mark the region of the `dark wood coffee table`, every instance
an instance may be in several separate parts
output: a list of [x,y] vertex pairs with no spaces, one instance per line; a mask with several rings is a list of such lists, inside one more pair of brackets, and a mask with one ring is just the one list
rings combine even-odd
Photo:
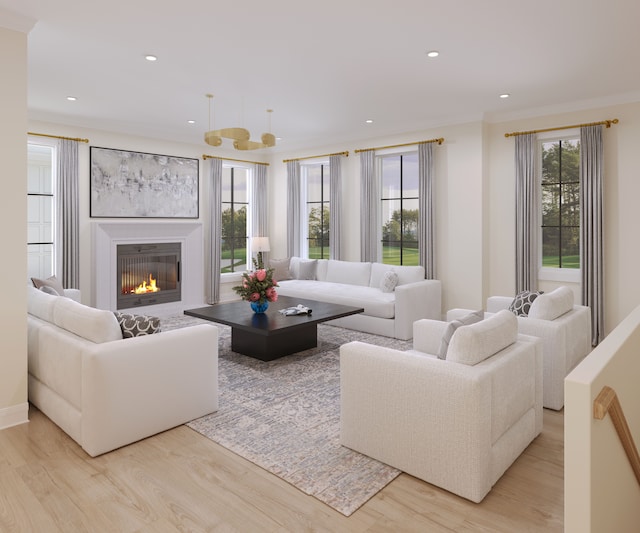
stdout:
[[[363,312],[363,308],[354,307],[291,297],[280,296],[277,302],[270,303],[266,313],[257,314],[252,311],[248,302],[242,301],[217,304],[195,309],[185,310],[183,314],[231,326],[232,330],[232,351],[265,361],[269,361],[317,346],[317,324],[323,322]],[[301,304],[313,310],[310,315],[301,315],[285,316],[278,310],[298,305]]]

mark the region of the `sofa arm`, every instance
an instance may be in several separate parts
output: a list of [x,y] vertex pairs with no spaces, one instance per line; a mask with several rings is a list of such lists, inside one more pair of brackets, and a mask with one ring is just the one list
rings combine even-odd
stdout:
[[[340,348],[341,418],[340,440],[341,444],[450,491],[479,502],[491,487],[490,476],[491,461],[491,375],[473,367],[452,363],[434,358],[351,341]],[[470,480],[470,472],[475,474]]]
[[156,334],[92,345],[83,355],[82,370],[82,446],[92,457],[147,437],[218,410],[218,328],[212,325],[202,324]]
[[395,289],[395,338],[407,340],[411,338],[413,333],[413,323],[420,319],[428,319],[441,320],[441,282],[438,280],[424,280],[397,286]]
[[448,322],[426,319],[415,321],[413,327],[413,349],[428,354],[438,355],[443,334],[448,326]]
[[487,307],[486,311],[491,313],[495,313],[503,309],[508,309],[514,298],[506,296],[492,296],[487,299]]
[[73,300],[79,303],[81,303],[81,291],[78,289],[69,288],[71,289],[64,289],[64,294],[62,295]]

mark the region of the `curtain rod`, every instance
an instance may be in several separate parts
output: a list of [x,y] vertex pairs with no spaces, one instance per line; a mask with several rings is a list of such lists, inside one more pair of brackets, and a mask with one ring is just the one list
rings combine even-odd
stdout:
[[225,161],[229,161],[247,163],[270,166],[269,165],[269,163],[263,162],[253,161],[223,157],[217,156],[213,156],[205,154],[202,155],[203,160],[212,159],[220,159]]
[[47,134],[32,132],[27,132],[28,135],[45,137],[59,139],[68,140],[86,143],[89,143],[89,139],[77,138]]
[[336,156],[343,156],[348,157],[349,153],[348,151],[344,151],[342,152],[338,152],[334,153],[317,155],[298,158],[286,159],[283,160],[283,163],[286,163],[294,161],[298,161],[306,159],[318,158]]
[[433,139],[400,144],[383,146],[373,148],[357,149],[353,152],[357,153],[374,150],[380,150],[393,148],[400,147],[415,145],[423,143],[436,143],[440,145],[444,142],[444,138],[437,138]]
[[504,133],[505,137],[509,137],[514,136],[530,134],[554,131],[584,127],[600,125],[605,125],[607,129],[613,124],[618,124],[619,121],[616,117],[615,119],[596,122],[565,126],[533,130],[529,131],[518,132]]

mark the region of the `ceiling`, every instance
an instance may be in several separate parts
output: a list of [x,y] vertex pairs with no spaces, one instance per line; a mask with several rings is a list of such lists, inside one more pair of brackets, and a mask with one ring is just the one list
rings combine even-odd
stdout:
[[[102,3],[81,0],[0,0],[0,24],[3,10],[38,20],[28,38],[28,106],[30,119],[203,145],[203,133],[210,128],[247,127],[253,141],[269,130],[269,107],[272,132],[281,139],[272,151],[282,152],[406,133],[449,124],[481,120],[496,121],[548,111],[555,112],[640,100],[640,2],[629,0],[540,0],[533,2],[506,0],[398,0],[366,0],[307,2],[298,0],[244,1],[183,0],[179,2],[140,0],[112,0]],[[205,93],[214,93],[211,115]],[[438,49],[440,56],[430,60],[425,52]],[[145,60],[146,53],[159,57],[154,63]]]

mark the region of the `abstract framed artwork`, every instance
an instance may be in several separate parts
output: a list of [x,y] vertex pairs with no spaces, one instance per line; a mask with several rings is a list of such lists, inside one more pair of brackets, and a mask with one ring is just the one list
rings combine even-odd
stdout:
[[198,159],[112,149],[90,146],[90,218],[199,218],[199,163]]

